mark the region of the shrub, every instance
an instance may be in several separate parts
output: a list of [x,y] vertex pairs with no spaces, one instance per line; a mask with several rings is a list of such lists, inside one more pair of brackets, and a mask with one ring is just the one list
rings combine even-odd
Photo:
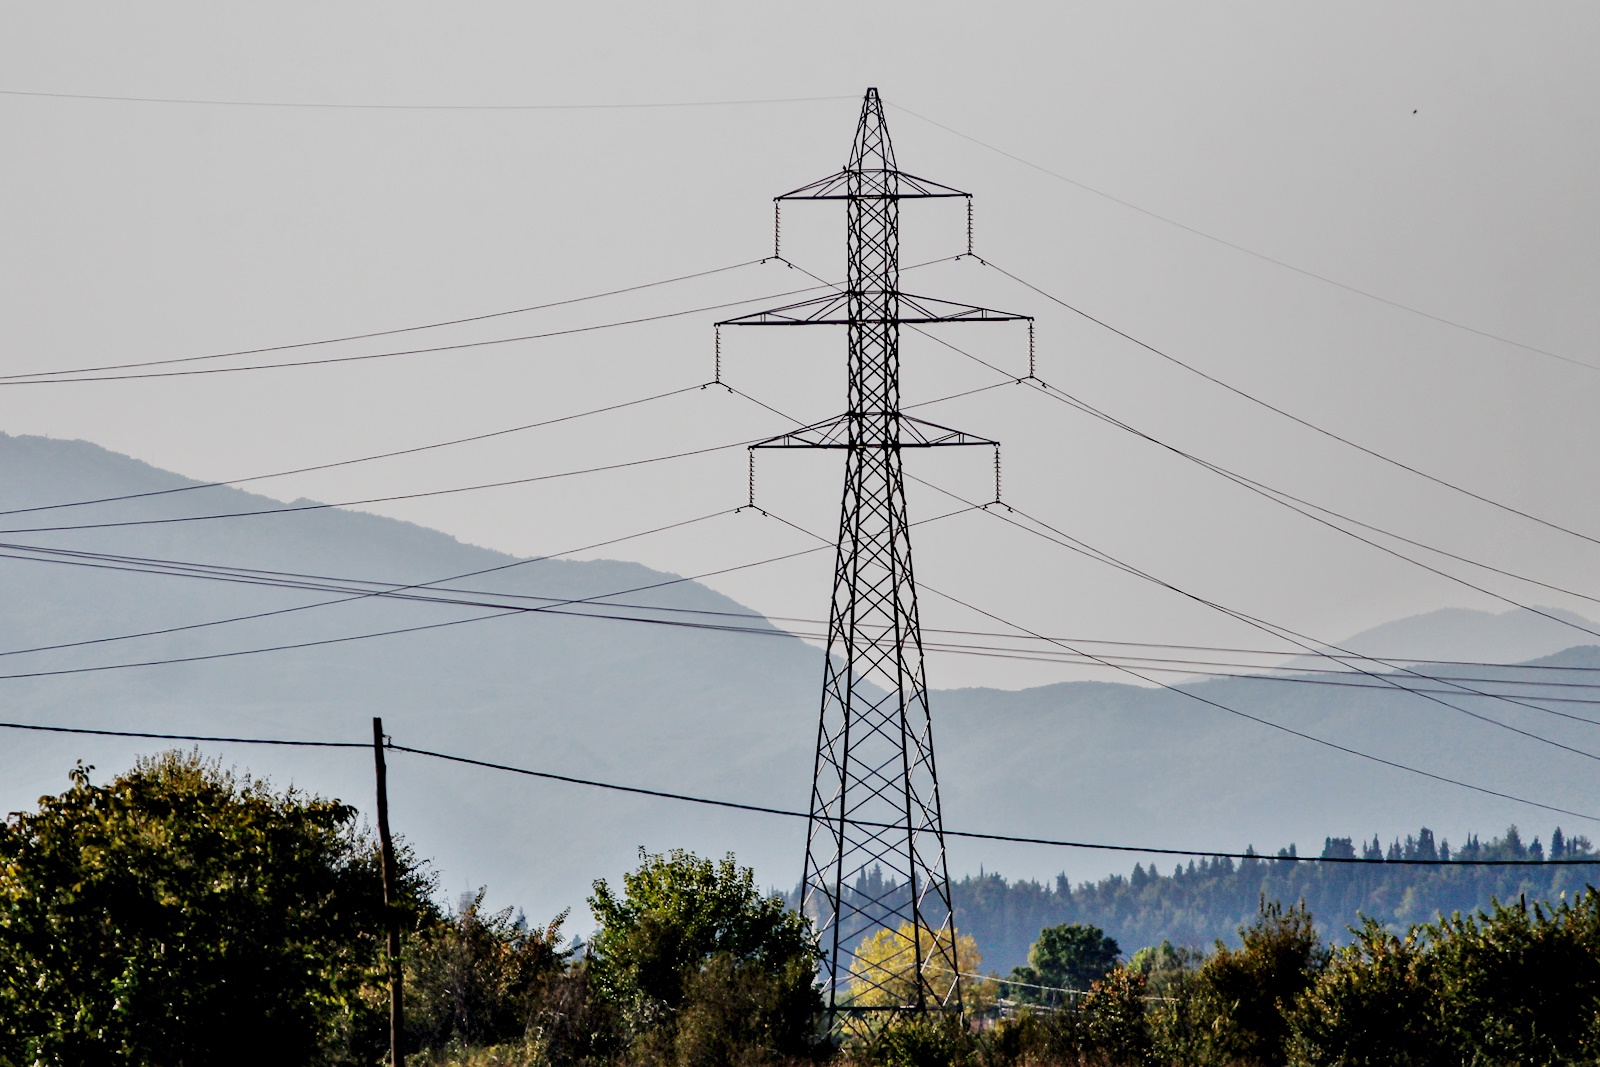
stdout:
[[[65,793],[42,799],[36,813],[14,813],[0,828],[0,1062],[37,1065],[109,1063],[140,1065],[364,1062],[383,1046],[382,950],[385,915],[376,847],[348,805],[236,775],[194,753],[171,752],[144,760],[103,787],[90,784],[90,767],[78,766]],[[413,919],[429,916],[428,883],[403,847],[399,857],[402,901]]]
[[562,975],[567,954],[560,946],[564,911],[543,929],[532,927],[510,908],[488,913],[483,907],[483,889],[461,898],[455,913],[426,928],[407,945],[405,963],[407,1032],[412,1048],[432,1048],[449,1044],[488,1045],[523,1040],[539,1021],[539,1015],[554,982]]

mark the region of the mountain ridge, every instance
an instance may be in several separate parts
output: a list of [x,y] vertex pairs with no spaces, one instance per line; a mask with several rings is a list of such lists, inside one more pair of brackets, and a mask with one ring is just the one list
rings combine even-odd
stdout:
[[[10,720],[188,733],[362,740],[375,714],[401,743],[543,770],[800,811],[806,808],[821,668],[819,649],[781,631],[764,638],[560,616],[522,616],[377,639],[182,665],[3,681]],[[1200,679],[1166,689],[1086,680],[1009,691],[978,687],[932,693],[947,826],[1028,836],[1236,851],[1251,842],[1319,841],[1331,829],[1363,828],[1386,837],[1429,824],[1447,836],[1547,818],[1536,810],[1418,778],[1266,728],[1183,695],[1188,691],[1291,730],[1579,811],[1591,769],[1576,758],[1404,694],[1257,679]],[[733,851],[769,885],[793,886],[803,848],[804,821],[673,804],[434,763],[396,752],[391,762],[395,823],[424,855],[436,856],[447,892],[489,885],[492,900],[520,903],[536,916],[580,905],[590,880],[627,870],[638,847]],[[509,562],[515,558],[406,521],[330,507],[284,516],[30,535],[30,543],[402,583]],[[0,651],[308,605],[321,595],[0,559]],[[226,651],[458,619],[465,609],[369,600],[111,645],[0,657],[0,674]],[[0,509],[199,483],[86,443],[0,435]],[[79,756],[111,772],[156,746],[120,740],[28,736],[0,748],[0,803],[10,810],[65,787],[67,771]],[[581,597],[679,577],[624,561],[539,560],[484,579],[481,588],[520,595]],[[208,745],[230,763],[369,806],[370,769],[360,754]],[[951,840],[951,873],[1001,869],[1014,878],[1092,878],[1125,869],[1132,856]],[[207,489],[94,507],[96,518],[123,520],[193,514],[207,501],[281,502],[237,489]],[[1476,696],[1450,700],[1581,748],[1592,728]],[[630,599],[678,609],[747,611],[743,604],[684,580]],[[1560,650],[1584,681],[1600,682],[1600,648]],[[1563,816],[1570,832],[1600,833]]]

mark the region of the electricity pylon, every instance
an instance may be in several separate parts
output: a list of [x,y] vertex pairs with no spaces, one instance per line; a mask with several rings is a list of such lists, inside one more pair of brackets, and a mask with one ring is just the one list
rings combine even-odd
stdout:
[[[867,90],[849,162],[843,171],[775,198],[782,200],[844,200],[847,208],[847,278],[843,289],[823,297],[729,320],[719,325],[845,325],[848,333],[848,404],[843,414],[751,446],[841,449],[845,452],[845,476],[803,882],[803,906],[819,925],[829,1015],[962,1009],[960,978],[902,470],[902,449],[998,443],[904,415],[900,409],[900,325],[1023,320],[1030,318],[901,292],[899,285],[899,201],[970,195],[898,170],[877,89]],[[910,928],[912,950],[890,960],[860,958],[859,947],[875,930]]]

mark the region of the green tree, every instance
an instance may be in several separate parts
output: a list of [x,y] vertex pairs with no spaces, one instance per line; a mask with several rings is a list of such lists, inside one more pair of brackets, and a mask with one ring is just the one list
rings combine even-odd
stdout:
[[[39,1065],[126,1064],[171,1067],[211,1064],[309,1064],[365,1061],[383,1042],[381,949],[384,911],[375,843],[347,805],[238,775],[192,753],[171,752],[145,759],[103,787],[90,783],[90,768],[78,765],[67,792],[42,799],[37,813],[14,813],[0,828],[0,1063]],[[410,917],[426,915],[429,884],[403,849],[401,893]]]
[[1315,932],[1313,920],[1303,903],[1288,909],[1261,897],[1257,922],[1239,930],[1243,946],[1235,951],[1220,942],[1198,971],[1189,1008],[1199,1016],[1195,1030],[1202,1052],[1211,1062],[1273,1066],[1285,1063],[1285,1049],[1289,1031],[1288,1016],[1298,997],[1310,988],[1325,964],[1327,954]]
[[1029,950],[1029,966],[1012,969],[1011,979],[1016,984],[1007,986],[1008,993],[1017,999],[1039,1003],[1058,1004],[1066,996],[1056,989],[1068,989],[1086,992],[1091,984],[1106,977],[1116,964],[1120,951],[1119,945],[1099,928],[1079,923],[1044,928]]
[[593,992],[616,1007],[622,1019],[625,1037],[650,1058],[675,1057],[680,1017],[688,1007],[695,1016],[694,1038],[684,1049],[685,1056],[716,1044],[706,1027],[712,1017],[732,1018],[717,1004],[746,1003],[752,1013],[744,1022],[745,1034],[729,1037],[753,1056],[799,1055],[809,1050],[810,1025],[821,1006],[814,975],[818,954],[808,919],[786,908],[780,896],[764,896],[755,887],[753,871],[738,866],[731,854],[716,863],[683,850],[651,855],[640,849],[641,867],[624,876],[621,896],[603,881],[597,881],[588,903],[599,925],[591,942]]
[[1401,939],[1370,918],[1356,934],[1355,943],[1335,953],[1312,987],[1304,992],[1290,1015],[1292,1035],[1289,1045],[1292,1062],[1310,1067],[1438,1067],[1458,1062],[1447,1046],[1439,1018],[1436,973],[1416,931]]
[[568,914],[564,911],[544,928],[531,927],[512,907],[493,912],[483,909],[484,889],[462,897],[454,914],[419,932],[407,946],[405,963],[408,1036],[413,1047],[431,1048],[452,1044],[472,1046],[524,1040],[541,1021],[540,1016],[553,984],[562,978],[568,953],[561,948],[561,928]]
[[1494,902],[1489,911],[1414,928],[1402,940],[1369,921],[1353,946],[1337,954],[1293,1012],[1295,1063],[1314,1065],[1574,1064],[1600,1061],[1600,895],[1588,892],[1550,908],[1520,902],[1509,906]]
[[1424,928],[1439,990],[1438,1012],[1460,1062],[1532,1064],[1594,1062],[1600,1057],[1600,894],[1590,891],[1553,907],[1520,901],[1509,906],[1493,901],[1490,910],[1470,917],[1455,916]]

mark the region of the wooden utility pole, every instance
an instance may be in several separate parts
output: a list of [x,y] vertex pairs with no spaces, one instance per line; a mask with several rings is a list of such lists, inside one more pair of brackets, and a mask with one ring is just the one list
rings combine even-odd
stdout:
[[403,976],[400,945],[400,915],[395,898],[398,892],[396,863],[389,824],[383,726],[381,718],[373,717],[373,743],[376,775],[377,813],[380,842],[384,909],[386,921],[388,974],[390,991],[390,1015],[391,1067],[404,1067],[403,1033],[404,1027],[403,992]]

